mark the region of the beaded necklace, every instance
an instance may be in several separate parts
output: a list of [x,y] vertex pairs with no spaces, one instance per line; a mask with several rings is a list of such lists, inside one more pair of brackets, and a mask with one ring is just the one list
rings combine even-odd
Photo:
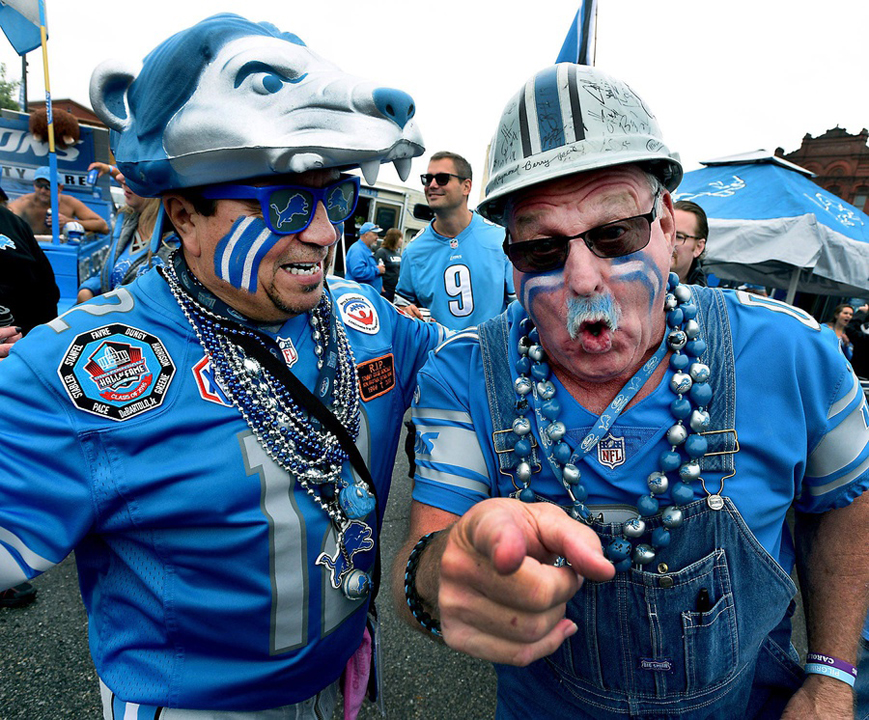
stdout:
[[[601,415],[593,428],[573,451],[564,439],[567,429],[559,419],[561,410],[544,349],[539,343],[539,334],[529,317],[519,324],[525,334],[519,339],[514,389],[517,395],[517,416],[512,425],[515,442],[513,450],[517,458],[515,477],[523,485],[516,494],[523,502],[536,502],[536,493],[531,489],[533,446],[530,434],[533,426],[526,415],[532,408],[537,420],[540,444],[556,478],[561,481],[571,501],[569,512],[575,519],[592,525],[595,521],[585,502],[588,497],[578,464],[607,433],[622,411],[654,372],[668,350],[673,351],[668,364],[675,372],[668,385],[676,397],[669,406],[675,422],[665,434],[671,447],[659,456],[658,469],[647,477],[648,495],[639,496],[636,504],[637,516],[622,523],[621,537],[615,537],[604,550],[618,571],[627,571],[633,564],[646,565],[655,559],[658,550],[670,544],[670,531],[684,522],[681,507],[693,501],[694,491],[690,483],[701,478],[699,460],[707,451],[707,440],[701,433],[709,427],[710,417],[707,409],[712,398],[709,367],[697,360],[706,350],[706,344],[701,338],[696,305],[692,303],[690,290],[679,282],[678,274],[670,273],[664,305],[668,330],[657,352],[637,372]],[[645,542],[639,542],[647,533],[647,520],[659,514],[662,496],[669,490],[671,503],[660,512],[662,526],[655,528]],[[717,510],[725,504],[719,493],[707,497],[710,507]],[[678,475],[671,483],[668,472]]]
[[[331,571],[330,582],[334,589],[341,589],[346,597],[356,600],[366,596],[372,587],[369,574],[353,567],[353,554],[367,547],[373,535],[370,526],[361,520],[375,509],[375,499],[361,478],[352,483],[342,478],[341,469],[348,457],[339,440],[301,406],[284,385],[254,358],[247,355],[232,338],[247,336],[266,346],[260,333],[238,322],[244,317],[214,296],[191,275],[179,252],[175,253],[170,263],[158,268],[209,358],[218,383],[240,413],[269,457],[296,480],[313,500],[328,516],[337,533],[337,553],[335,557],[322,552],[316,563]],[[360,429],[358,378],[354,356],[342,324],[335,321],[330,295],[324,291],[318,304],[308,315],[319,373],[316,389],[317,394],[355,441]]]

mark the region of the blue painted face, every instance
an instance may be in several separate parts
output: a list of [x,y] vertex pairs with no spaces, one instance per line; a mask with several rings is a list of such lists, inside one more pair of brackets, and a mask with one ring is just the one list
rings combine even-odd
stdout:
[[[576,339],[580,326],[585,322],[601,322],[614,332],[618,329],[622,314],[622,307],[610,292],[586,297],[571,297],[566,300],[566,328],[572,339]],[[645,289],[647,296],[647,306],[650,313],[665,285],[665,279],[659,267],[642,251],[630,255],[608,260],[614,266],[609,278],[619,283],[636,283]],[[535,309],[539,295],[557,293],[564,284],[564,269],[560,268],[547,273],[529,274],[517,273],[520,303],[535,323],[539,324]]]
[[[573,240],[564,267],[546,273],[514,275],[519,300],[540,331],[541,340],[554,367],[565,369],[575,377],[597,382],[630,375],[643,363],[646,354],[658,346],[664,330],[663,302],[671,253],[671,235],[663,233],[664,225],[671,234],[672,218],[668,204],[662,200],[660,210],[662,219],[653,222],[651,241],[643,250],[618,258],[601,258],[594,255],[581,240]],[[652,196],[648,182],[638,170],[628,167],[560,179],[529,192],[515,203],[510,231],[519,242],[539,237],[574,234],[586,228],[633,215],[648,209]]]
[[263,220],[257,217],[241,216],[234,222],[230,231],[217,244],[214,255],[214,270],[217,277],[238,289],[254,294],[257,289],[257,278],[260,266],[265,256],[283,237],[270,231]]

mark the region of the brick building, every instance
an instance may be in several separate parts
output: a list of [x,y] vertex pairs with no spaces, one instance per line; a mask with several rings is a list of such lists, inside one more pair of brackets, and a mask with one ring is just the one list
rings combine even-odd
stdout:
[[[54,113],[60,110],[66,110],[76,117],[79,123],[102,128],[106,128],[106,126],[94,113],[91,108],[71,99],[57,99],[52,101],[52,108]],[[38,101],[30,100],[28,103],[28,112],[33,112],[46,106],[45,101]]]
[[830,192],[864,211],[869,213],[869,147],[866,142],[869,137],[869,130],[864,128],[859,134],[852,135],[842,128],[836,127],[814,138],[809,133],[803,137],[801,148],[786,155],[780,147],[775,154],[816,174],[813,181]]

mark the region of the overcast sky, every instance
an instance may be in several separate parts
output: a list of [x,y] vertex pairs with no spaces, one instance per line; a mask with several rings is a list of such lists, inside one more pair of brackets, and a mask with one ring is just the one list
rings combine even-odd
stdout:
[[[301,37],[312,49],[349,72],[405,90],[417,100],[417,117],[427,148],[426,157],[415,160],[409,183],[425,170],[428,154],[445,149],[465,155],[481,178],[486,147],[505,104],[530,75],[554,62],[579,3],[575,0],[442,0],[426,3],[409,0],[207,0],[147,0],[135,3],[106,0],[48,0],[50,85],[53,99],[71,98],[89,106],[88,85],[93,66],[110,57],[138,63],[147,52],[172,33],[216,12],[233,11],[256,21],[267,20]],[[599,0],[596,66],[628,82],[656,113],[669,146],[679,151],[687,170],[696,169],[700,161],[762,148],[797,150],[804,134],[818,135],[837,125],[855,134],[869,124],[869,59],[865,34],[869,25],[869,4],[863,0],[829,0],[819,3],[789,0]],[[28,98],[44,98],[41,51],[29,53]],[[21,77],[21,61],[0,35],[0,56],[11,80]],[[381,181],[399,182],[391,167],[381,172]]]

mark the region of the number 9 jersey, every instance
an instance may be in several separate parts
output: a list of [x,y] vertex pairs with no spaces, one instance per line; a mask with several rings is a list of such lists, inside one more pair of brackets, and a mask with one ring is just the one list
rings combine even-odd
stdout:
[[512,266],[503,251],[504,229],[473,213],[471,223],[455,238],[448,238],[435,232],[431,223],[404,250],[396,293],[397,305],[403,299],[418,306],[428,308],[434,320],[453,330],[459,331],[479,324],[500,314],[514,295]]

